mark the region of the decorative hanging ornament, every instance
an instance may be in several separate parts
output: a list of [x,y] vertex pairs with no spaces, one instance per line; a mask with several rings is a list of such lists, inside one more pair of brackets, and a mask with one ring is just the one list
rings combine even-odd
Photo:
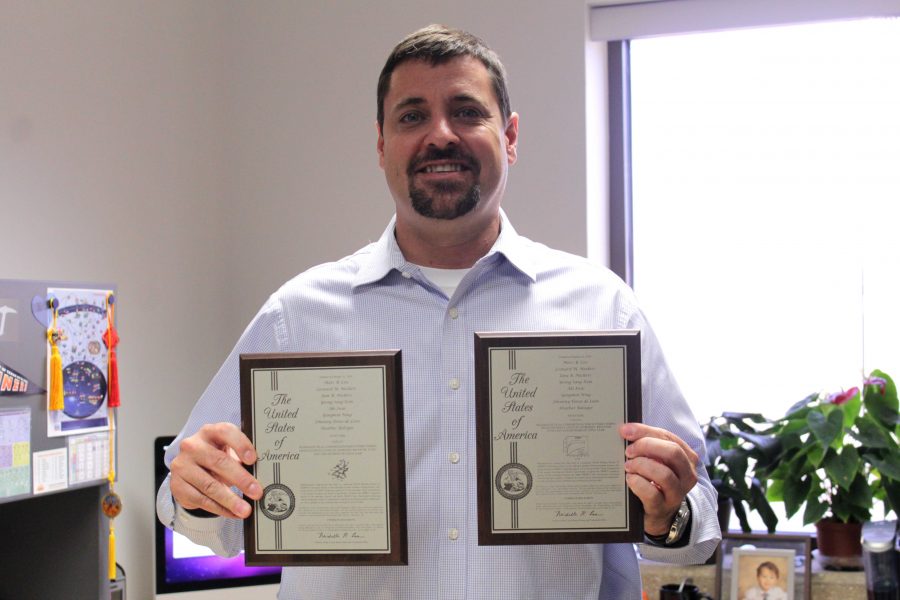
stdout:
[[101,338],[108,349],[108,399],[109,433],[108,444],[109,448],[108,483],[108,491],[101,500],[101,510],[110,520],[108,578],[113,582],[116,578],[116,541],[113,521],[122,511],[122,501],[114,489],[116,476],[115,471],[115,424],[116,408],[120,406],[120,400],[117,357],[115,348],[119,342],[119,338],[114,326],[115,310],[115,296],[110,291],[106,298],[107,320],[108,328]]
[[120,394],[119,387],[118,366],[116,348],[119,342],[119,337],[114,326],[115,312],[115,297],[111,292],[107,294],[107,300],[106,307],[108,328],[102,337],[104,343],[108,349],[108,408],[116,408],[120,406]]
[[110,581],[116,580],[116,542],[115,531],[113,521],[122,511],[122,503],[120,497],[114,491],[115,474],[114,467],[114,455],[112,438],[113,438],[112,432],[114,428],[114,421],[112,417],[112,411],[110,411],[110,460],[108,476],[108,480],[109,490],[103,497],[101,501],[101,508],[103,513],[110,519],[109,526],[109,536],[108,540],[109,546],[108,577]]
[[48,307],[52,313],[52,323],[50,327],[47,331],[47,339],[50,346],[50,358],[49,389],[48,393],[49,401],[49,410],[54,411],[62,410],[64,407],[63,378],[62,361],[58,346],[58,342],[64,338],[58,329],[57,324],[58,311],[59,303],[58,299],[51,297],[48,301]]

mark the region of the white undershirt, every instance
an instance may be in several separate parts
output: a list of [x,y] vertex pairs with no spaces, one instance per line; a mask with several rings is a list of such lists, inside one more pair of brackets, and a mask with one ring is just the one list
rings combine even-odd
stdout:
[[419,267],[426,278],[443,290],[448,297],[452,297],[456,289],[463,278],[470,270],[470,268],[458,269],[448,269],[420,266]]

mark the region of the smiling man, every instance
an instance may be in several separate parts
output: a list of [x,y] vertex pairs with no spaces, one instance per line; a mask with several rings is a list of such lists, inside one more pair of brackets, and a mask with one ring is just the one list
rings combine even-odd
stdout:
[[640,551],[650,559],[673,562],[705,561],[719,541],[715,494],[697,458],[704,451],[701,432],[667,367],[654,336],[628,287],[607,269],[519,236],[501,209],[510,167],[516,162],[519,116],[511,111],[503,66],[493,51],[469,33],[433,25],[413,33],[394,47],[378,81],[377,153],[397,212],[380,239],[347,258],[303,272],[270,296],[201,398],[166,458],[172,472],[159,490],[157,508],[161,522],[226,556],[242,548],[242,522],[251,506],[231,488],[254,500],[261,497],[260,485],[241,465],[255,462],[256,451],[239,429],[238,356],[242,353],[402,349],[409,555],[407,567],[365,567],[285,568],[279,598],[491,599],[504,598],[639,599],[640,581],[635,551],[631,544],[480,547],[477,543],[473,337],[474,331],[508,331],[641,329],[643,424],[624,424],[619,433],[629,441],[625,465],[627,484],[643,504],[645,539]]
[[419,59],[400,62],[378,88],[383,92],[379,113],[378,155],[397,208],[396,238],[407,259],[419,265],[446,268],[466,268],[485,255],[500,232],[499,207],[505,190],[509,166],[515,163],[519,117],[498,103],[487,67],[477,58],[464,55],[435,64],[431,61]]

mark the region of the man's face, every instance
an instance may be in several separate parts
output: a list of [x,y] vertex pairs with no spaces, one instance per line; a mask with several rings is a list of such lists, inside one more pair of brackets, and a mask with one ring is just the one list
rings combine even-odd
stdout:
[[778,582],[778,576],[770,569],[765,568],[760,570],[758,577],[758,582],[760,587],[764,592],[769,590]]
[[421,60],[410,60],[398,65],[392,74],[389,89],[384,100],[384,124],[379,133],[377,145],[379,160],[397,207],[398,219],[410,219],[417,215],[438,219],[454,219],[475,211],[496,212],[505,189],[508,167],[515,163],[518,116],[514,114],[505,125],[487,70],[479,60],[471,57],[460,57],[435,66]]

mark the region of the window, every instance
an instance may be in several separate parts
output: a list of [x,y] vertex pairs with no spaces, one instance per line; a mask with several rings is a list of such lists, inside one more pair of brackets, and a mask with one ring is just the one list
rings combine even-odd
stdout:
[[[857,385],[865,374],[877,367],[895,376],[900,372],[900,310],[896,309],[900,286],[900,98],[900,19],[870,19],[635,39],[623,46],[631,97],[623,114],[630,114],[630,179],[623,185],[631,223],[630,235],[623,235],[622,264],[663,345],[672,369],[699,420],[726,410],[760,412],[773,418],[813,391],[835,391]],[[779,528],[800,529],[798,517]]]
[[631,44],[633,247],[633,285],[650,315],[699,418],[727,409],[753,411],[767,405],[774,415],[811,391],[853,386],[873,367],[895,372],[900,364],[900,320],[891,306],[900,295],[900,245],[895,234],[900,223],[900,80],[891,74],[900,70],[900,20],[869,20],[637,40]]

